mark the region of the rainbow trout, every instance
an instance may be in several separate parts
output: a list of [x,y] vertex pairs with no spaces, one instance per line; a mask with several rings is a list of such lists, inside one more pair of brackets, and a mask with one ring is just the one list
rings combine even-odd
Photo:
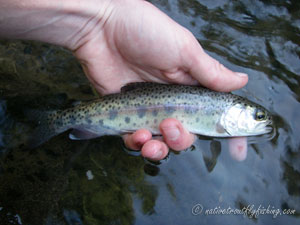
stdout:
[[87,103],[81,104],[65,110],[49,112],[39,118],[39,125],[34,134],[35,140],[32,144],[36,146],[58,134],[71,129],[69,137],[77,140],[94,138],[105,135],[119,135],[133,132],[141,128],[145,128],[151,131],[155,135],[160,135],[159,124],[164,118],[176,118],[183,124],[186,129],[193,133],[205,136],[222,137],[249,136],[265,134],[271,132],[272,128],[272,119],[267,110],[260,106],[239,96],[228,93],[215,92],[201,87],[170,84],[144,83],[133,83],[122,88],[121,93],[108,95]]

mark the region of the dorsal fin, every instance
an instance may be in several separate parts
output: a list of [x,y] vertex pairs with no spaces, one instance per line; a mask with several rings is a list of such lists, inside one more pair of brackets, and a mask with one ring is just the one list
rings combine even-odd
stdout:
[[154,85],[158,86],[160,85],[164,85],[162,84],[150,82],[132,82],[134,83],[130,83],[122,87],[121,90],[122,93],[138,89],[142,89],[148,87],[150,87]]

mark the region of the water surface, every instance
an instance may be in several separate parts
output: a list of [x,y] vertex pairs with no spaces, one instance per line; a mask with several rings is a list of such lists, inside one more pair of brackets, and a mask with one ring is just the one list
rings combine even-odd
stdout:
[[[34,42],[14,41],[0,41],[0,224],[29,224],[33,225],[50,224],[201,224],[300,224],[300,126],[299,119],[300,103],[300,5],[299,1],[261,1],[241,0],[237,1],[181,0],[151,1],[176,21],[191,30],[207,52],[232,70],[249,73],[249,82],[245,88],[235,92],[266,107],[274,114],[277,127],[276,136],[271,140],[259,140],[254,144],[249,145],[247,159],[242,162],[235,161],[230,157],[226,140],[218,139],[199,139],[192,148],[179,153],[171,152],[167,159],[155,164],[125,150],[122,140],[118,137],[104,137],[88,141],[70,141],[66,133],[58,136],[36,149],[28,149],[23,143],[32,129],[22,112],[26,109],[35,108],[42,110],[70,107],[74,102],[96,98],[97,94],[90,86],[78,63],[70,53],[62,48]],[[249,209],[247,215],[222,215],[220,210],[229,208],[238,210]],[[268,215],[251,215],[255,209],[270,209]],[[295,210],[294,215],[283,215],[283,210]]]

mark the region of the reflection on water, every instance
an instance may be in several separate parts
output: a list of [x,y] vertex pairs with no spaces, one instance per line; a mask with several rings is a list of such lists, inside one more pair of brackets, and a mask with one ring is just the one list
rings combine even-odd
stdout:
[[[257,102],[273,112],[278,131],[272,140],[258,140],[248,146],[248,155],[246,160],[242,162],[235,161],[230,157],[227,140],[221,139],[199,139],[192,148],[179,153],[171,152],[167,159],[159,163],[150,162],[125,150],[121,139],[117,137],[105,137],[88,141],[70,141],[66,134],[62,134],[36,149],[27,149],[23,143],[32,130],[21,112],[29,108],[52,109],[69,107],[75,100],[93,99],[98,95],[92,90],[79,65],[68,51],[49,45],[30,42],[0,41],[0,96],[0,224],[137,224],[295,224],[300,222],[300,142],[298,136],[300,132],[299,120],[300,80],[300,1],[249,1],[169,0],[159,1],[151,1],[181,24],[191,30],[208,52],[231,69],[248,73],[250,80],[247,86],[235,93]],[[220,215],[221,210],[229,207],[245,212],[244,215]],[[296,210],[293,215],[277,215],[278,210]],[[200,204],[203,208],[202,214],[195,210]],[[264,209],[268,209],[269,215],[261,215]],[[255,209],[261,209],[255,218]],[[218,214],[208,214],[214,210]]]
[[6,117],[5,115],[6,107],[5,101],[1,100],[3,101],[0,101],[0,126],[2,129],[0,131],[0,149],[4,148],[5,147],[4,144],[4,136],[3,132],[4,132],[3,128],[5,123]]

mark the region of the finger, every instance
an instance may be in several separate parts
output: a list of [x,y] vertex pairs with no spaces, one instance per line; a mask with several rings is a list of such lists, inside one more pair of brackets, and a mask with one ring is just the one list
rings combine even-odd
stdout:
[[183,150],[191,146],[193,143],[195,139],[195,135],[192,134],[187,131],[178,120],[172,118],[168,118],[168,119],[163,120],[160,125],[160,130],[164,138],[164,140],[169,147],[175,150]]
[[191,34],[189,39],[194,39],[189,41],[184,52],[186,55],[184,58],[186,62],[185,62],[192,77],[198,81],[204,86],[213,90],[226,92],[238,89],[244,86],[248,82],[248,78],[247,74],[234,72],[230,70],[224,66],[216,60],[208,55],[202,48],[195,38]]
[[139,129],[141,130],[138,130],[132,134],[128,134],[123,136],[124,141],[126,146],[131,149],[136,150],[140,150],[145,143],[151,139],[152,135],[149,130],[143,129]]
[[236,138],[231,138],[228,140],[229,148],[229,152],[232,158],[238,161],[242,161],[246,159],[247,155],[247,138],[245,137],[234,137]]
[[141,153],[143,156],[151,160],[155,160],[154,161],[163,159],[167,156],[168,152],[168,148],[166,144],[165,143],[158,140],[150,140],[145,143],[142,148]]

